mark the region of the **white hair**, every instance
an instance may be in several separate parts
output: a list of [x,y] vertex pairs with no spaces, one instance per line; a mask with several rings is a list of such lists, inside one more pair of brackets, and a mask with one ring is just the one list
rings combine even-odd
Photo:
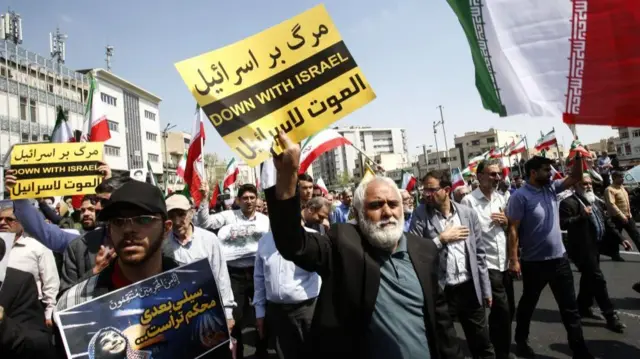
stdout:
[[381,182],[386,184],[393,188],[397,194],[399,199],[402,199],[401,193],[396,183],[390,178],[382,176],[371,176],[373,177],[366,178],[360,182],[353,195],[353,206],[357,213],[364,213],[364,203],[365,193],[369,185],[369,184]]

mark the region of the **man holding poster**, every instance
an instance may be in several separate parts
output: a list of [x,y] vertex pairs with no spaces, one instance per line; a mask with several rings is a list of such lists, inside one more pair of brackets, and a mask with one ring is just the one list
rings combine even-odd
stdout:
[[[161,191],[155,186],[142,182],[130,181],[114,192],[109,203],[99,215],[99,220],[109,223],[109,232],[118,258],[97,275],[69,289],[59,299],[55,320],[62,341],[57,345],[64,349],[67,356],[87,355],[91,358],[119,355],[124,358],[180,358],[185,359],[198,357],[228,342],[229,336],[221,300],[207,259],[176,269],[178,265],[173,259],[163,256],[162,244],[171,231],[172,227]],[[217,349],[216,356],[229,357],[229,350]]]

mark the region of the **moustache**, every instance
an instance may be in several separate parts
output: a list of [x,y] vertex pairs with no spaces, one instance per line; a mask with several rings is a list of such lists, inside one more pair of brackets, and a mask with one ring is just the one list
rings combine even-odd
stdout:
[[395,226],[398,224],[397,220],[393,219],[388,219],[386,220],[381,220],[376,223],[376,227],[379,228],[384,228],[390,225]]

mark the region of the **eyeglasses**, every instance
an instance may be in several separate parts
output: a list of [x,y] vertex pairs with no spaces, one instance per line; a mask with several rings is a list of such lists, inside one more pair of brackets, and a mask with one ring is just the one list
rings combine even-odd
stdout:
[[143,215],[127,218],[113,218],[109,220],[109,224],[113,226],[122,228],[128,223],[134,226],[139,226],[137,227],[145,226],[149,225],[155,221],[161,219],[161,217],[148,215]]
[[438,192],[441,188],[442,187],[438,187],[436,188],[425,188],[424,187],[423,192],[426,193],[432,194]]
[[365,204],[365,207],[369,210],[377,210],[383,208],[385,204],[389,206],[391,209],[396,208],[401,205],[399,201],[389,201],[381,200],[379,201],[373,201]]
[[6,222],[8,224],[12,224],[16,222],[17,220],[16,218],[10,217],[0,217],[0,222]]

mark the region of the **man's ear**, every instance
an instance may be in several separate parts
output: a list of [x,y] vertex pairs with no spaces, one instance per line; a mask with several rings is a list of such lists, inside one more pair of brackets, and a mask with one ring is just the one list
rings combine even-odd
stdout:
[[165,234],[169,234],[169,232],[171,232],[173,226],[173,222],[170,220],[166,220],[164,223],[164,232]]

